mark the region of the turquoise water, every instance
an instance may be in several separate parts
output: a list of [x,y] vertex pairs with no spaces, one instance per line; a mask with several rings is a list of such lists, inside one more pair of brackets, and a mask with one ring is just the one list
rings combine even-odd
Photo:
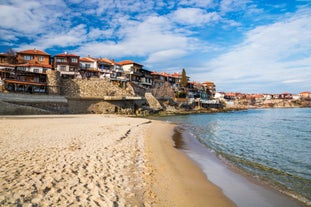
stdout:
[[229,113],[203,114],[195,115],[165,117],[164,119],[181,125],[185,128],[205,146],[215,152],[218,157],[222,157],[236,166],[254,176],[258,180],[264,181],[288,192],[300,195],[311,201],[311,108],[296,108],[294,109],[270,109],[241,111]]

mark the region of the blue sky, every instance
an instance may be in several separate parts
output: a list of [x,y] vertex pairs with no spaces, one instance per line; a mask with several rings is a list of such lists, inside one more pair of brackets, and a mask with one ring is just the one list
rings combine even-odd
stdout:
[[173,0],[89,0],[85,1],[79,0],[0,0],[0,52],[6,52],[10,47],[17,51],[27,49],[35,48],[43,50],[53,55],[65,52],[74,53],[83,57],[89,55],[96,57],[107,57],[118,61],[130,59],[144,65],[145,69],[153,71],[180,72],[184,68],[193,81],[214,81],[218,91],[230,91],[250,93],[271,93],[311,91],[311,0]]

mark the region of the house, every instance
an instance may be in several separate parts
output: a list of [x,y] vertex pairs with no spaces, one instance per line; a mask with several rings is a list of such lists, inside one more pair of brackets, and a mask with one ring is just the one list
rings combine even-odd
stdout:
[[223,92],[216,92],[214,98],[219,99],[224,99],[225,95],[225,93]]
[[307,91],[299,93],[300,98],[302,99],[311,100],[311,92],[305,92]]
[[[157,87],[163,85],[164,82],[169,82],[172,87],[176,90],[180,88],[181,87],[181,83],[182,75],[180,73],[176,73],[170,74],[163,72],[160,73],[156,72],[152,72],[151,74],[153,77],[155,87]],[[187,75],[187,79],[189,82],[189,78]]]
[[66,79],[70,78],[74,78],[81,74],[79,74],[79,69],[80,65],[79,60],[80,56],[73,54],[67,54],[67,52],[63,53],[65,54],[58,54],[54,56],[53,66],[55,70],[60,71],[60,73],[61,77]]
[[140,70],[142,75],[140,79],[140,84],[145,87],[148,88],[154,87],[153,86],[153,76],[151,74],[152,72],[148,70],[144,69],[142,69]]
[[124,75],[132,82],[133,82],[147,88],[153,87],[153,79],[152,72],[143,68],[143,65],[140,64],[130,60],[125,60],[118,63],[122,67]]
[[112,74],[113,65],[112,61],[108,60],[110,59],[104,58],[98,58],[97,60],[98,68],[100,72],[100,77],[103,78],[110,78],[111,72]]
[[279,94],[279,99],[292,99],[293,98],[293,94],[287,92],[283,92],[285,93]]
[[31,64],[50,65],[50,58],[51,56],[47,53],[41,50],[34,48],[35,49],[24,50],[16,53],[16,57],[18,65],[19,64],[23,64],[27,63]]
[[208,92],[210,97],[215,97],[216,91],[216,84],[215,86],[214,82],[203,82],[202,84],[206,92]]
[[[36,74],[46,74],[47,69],[52,69],[52,67],[50,63],[50,60],[51,56],[47,53],[41,50],[35,48],[33,49],[21,51],[16,53],[17,64],[15,65],[16,67],[16,72],[21,76],[25,76],[25,72]],[[22,77],[21,77],[16,78],[25,81]],[[26,78],[24,79],[28,79],[30,78]],[[27,75],[30,76],[32,75]]]
[[164,85],[164,83],[168,81],[168,78],[169,74],[162,72],[163,73],[153,72],[150,74],[153,78],[153,86],[156,87],[160,87]]
[[9,63],[9,54],[4,53],[0,53],[0,63]]
[[[181,88],[182,86],[181,82],[182,78],[182,74],[177,72],[176,72],[172,74],[168,77],[168,80],[171,84],[173,87],[174,88]],[[189,82],[190,77],[186,76],[188,77],[186,77],[188,82]]]
[[14,64],[14,72],[14,77],[12,76],[4,80],[6,90],[10,91],[19,92],[28,92],[32,93],[36,92],[41,93],[45,93],[47,90],[47,78],[46,71],[52,68],[50,61],[51,56],[47,53],[41,50],[35,49],[24,50],[16,53],[17,64]]
[[79,61],[79,71],[82,77],[83,78],[100,77],[100,72],[97,66],[97,60],[88,56],[89,57],[80,58]]
[[[14,74],[15,68],[15,66],[14,65],[9,63],[9,55],[4,53],[0,53],[0,80],[9,79],[13,79],[15,76],[15,72]],[[1,83],[3,83],[2,80]]]
[[229,100],[236,100],[240,93],[230,92],[226,92],[224,95],[224,99]]
[[101,77],[108,78],[111,80],[126,81],[127,79],[123,73],[123,69],[121,65],[113,60],[111,60],[107,58],[99,58],[98,60],[97,58],[98,64],[98,65],[101,75]]
[[118,62],[119,66],[120,64],[122,68],[124,73],[127,77],[130,80],[128,81],[139,83],[142,76],[143,75],[141,71],[143,69],[143,65],[140,64],[130,60],[126,60]]

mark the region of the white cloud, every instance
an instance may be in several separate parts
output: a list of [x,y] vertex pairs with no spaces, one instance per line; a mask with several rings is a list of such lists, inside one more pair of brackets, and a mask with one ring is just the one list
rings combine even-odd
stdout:
[[175,11],[172,15],[173,20],[178,23],[187,25],[200,26],[200,25],[212,22],[216,22],[220,20],[222,18],[215,12],[206,12],[205,10],[197,8],[179,8],[179,9]]
[[112,29],[102,30],[98,28],[90,28],[89,32],[88,33],[88,38],[91,40],[98,39],[102,39],[111,38],[113,35],[113,31]]
[[300,83],[306,81],[304,80],[299,79],[301,80],[299,80],[295,79],[291,79],[289,80],[285,80],[281,82],[287,84],[296,83]]
[[188,53],[187,52],[186,50],[178,49],[168,49],[166,50],[158,51],[151,54],[145,62],[148,64],[153,64],[165,61],[169,61],[171,62],[177,58],[179,58],[184,56]]
[[2,37],[4,39],[10,38],[10,32],[17,37],[22,37],[32,39],[36,37],[36,35],[48,32],[52,29],[56,30],[62,26],[54,23],[57,22],[58,18],[64,15],[63,19],[66,19],[66,6],[62,0],[58,0],[44,1],[41,2],[32,0],[27,1],[13,0],[8,0],[4,4],[0,4],[0,17],[3,21],[1,23],[0,28],[7,30],[6,36]]
[[181,5],[188,6],[196,7],[205,8],[210,8],[215,7],[216,3],[215,4],[214,0],[182,0],[178,3]]
[[[260,88],[264,88],[268,91],[273,90],[265,87],[271,84],[275,84],[274,86],[281,83],[301,84],[300,87],[311,88],[311,82],[305,78],[311,76],[311,72],[310,68],[311,62],[311,14],[310,10],[301,10],[291,17],[270,25],[258,27],[250,31],[246,34],[245,39],[241,44],[235,46],[228,52],[205,64],[205,68],[213,70],[206,73],[202,70],[200,73],[194,74],[193,78],[201,79],[208,78],[218,82],[221,86],[230,85],[233,89],[237,88],[238,83],[242,88],[245,83],[254,83],[261,82]],[[259,85],[257,89],[248,88],[248,91],[254,90],[258,90]]]
[[96,42],[98,41],[90,42],[82,46],[74,52],[85,55],[90,54],[94,54],[94,56],[104,56],[118,58],[125,56],[133,56],[146,57],[148,63],[151,63],[155,61],[168,60],[168,57],[179,57],[186,54],[186,50],[189,51],[194,50],[197,44],[195,39],[188,37],[183,33],[177,32],[167,17],[151,16],[142,21],[143,22],[128,20],[124,20],[122,23],[122,28],[114,33],[119,38],[114,41]]
[[73,46],[78,45],[86,41],[87,37],[86,26],[82,24],[80,24],[68,31],[66,31],[59,33],[50,33],[43,36],[30,44],[24,44],[19,46],[18,50],[21,50],[34,47],[39,48],[43,50],[56,46],[63,47]]
[[223,15],[224,14],[228,12],[239,10],[244,10],[246,9],[246,5],[252,0],[222,0],[220,4],[220,11]]
[[15,32],[9,31],[4,29],[0,29],[0,37],[4,37],[6,38],[1,41],[6,42],[14,41],[18,40],[16,36],[19,35]]

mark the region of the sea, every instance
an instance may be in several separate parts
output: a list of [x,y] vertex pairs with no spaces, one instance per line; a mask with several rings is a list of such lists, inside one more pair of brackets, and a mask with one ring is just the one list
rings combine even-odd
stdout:
[[223,113],[181,115],[165,117],[159,119],[179,125],[174,132],[181,135],[183,139],[174,138],[175,146],[190,156],[202,168],[209,180],[221,188],[226,195],[240,207],[249,206],[263,206],[267,207],[280,206],[311,206],[311,108],[280,108],[276,109],[256,109]]

